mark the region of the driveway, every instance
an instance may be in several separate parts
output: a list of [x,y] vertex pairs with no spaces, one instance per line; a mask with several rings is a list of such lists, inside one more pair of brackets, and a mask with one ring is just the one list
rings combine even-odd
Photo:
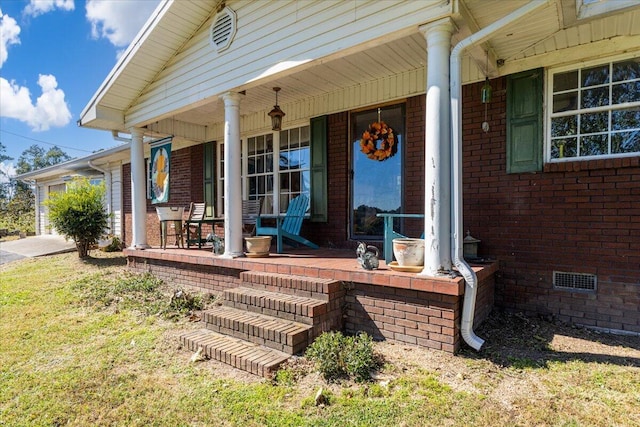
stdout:
[[0,264],[3,264],[24,258],[42,256],[55,254],[74,251],[76,250],[75,244],[72,240],[68,241],[62,236],[46,235],[39,235],[16,240],[0,242]]

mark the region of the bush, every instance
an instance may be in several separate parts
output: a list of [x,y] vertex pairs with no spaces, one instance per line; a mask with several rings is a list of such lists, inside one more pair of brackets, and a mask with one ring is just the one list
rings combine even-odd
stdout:
[[311,360],[315,362],[318,369],[325,379],[334,380],[344,377],[350,377],[359,382],[370,380],[370,372],[377,366],[373,350],[373,340],[367,333],[361,333],[355,336],[345,336],[339,332],[327,332],[320,335],[307,349],[306,356]]
[[66,192],[54,193],[45,203],[49,210],[49,221],[56,230],[67,238],[75,240],[79,258],[86,258],[90,247],[96,244],[108,226],[108,215],[103,206],[103,200],[105,193],[104,183],[93,186],[87,178],[78,178],[69,184]]

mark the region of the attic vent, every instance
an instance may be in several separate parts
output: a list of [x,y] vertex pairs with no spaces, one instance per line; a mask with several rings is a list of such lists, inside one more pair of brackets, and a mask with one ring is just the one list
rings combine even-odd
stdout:
[[588,291],[592,292],[596,290],[597,281],[597,277],[591,274],[573,273],[553,271],[553,283],[554,289],[578,291]]
[[212,25],[210,33],[210,40],[217,52],[221,52],[228,48],[234,38],[236,31],[236,13],[231,9],[226,7],[217,14],[214,22]]

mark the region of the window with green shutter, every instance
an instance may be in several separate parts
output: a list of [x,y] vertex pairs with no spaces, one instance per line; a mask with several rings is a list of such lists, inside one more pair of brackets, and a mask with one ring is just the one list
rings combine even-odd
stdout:
[[214,217],[215,195],[215,142],[209,142],[204,144],[204,165],[203,176],[204,200],[206,204],[206,217]]
[[543,160],[543,73],[542,69],[538,69],[507,76],[507,173],[537,172],[542,170]]
[[325,222],[328,220],[327,183],[327,116],[312,118],[310,123],[311,131],[311,140],[310,142],[311,154],[311,221],[318,222]]

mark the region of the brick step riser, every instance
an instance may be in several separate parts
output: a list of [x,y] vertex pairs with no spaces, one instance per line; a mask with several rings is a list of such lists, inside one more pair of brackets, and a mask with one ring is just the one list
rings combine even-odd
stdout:
[[261,331],[258,328],[247,325],[243,328],[237,329],[226,327],[216,322],[212,323],[205,322],[205,327],[210,330],[218,333],[243,340],[277,350],[290,355],[302,352],[309,344],[309,338],[310,330],[293,335],[288,336],[273,330]]
[[319,301],[316,303],[302,303],[288,300],[285,295],[281,294],[279,299],[278,294],[268,297],[243,293],[235,289],[224,291],[223,301],[223,305],[241,310],[249,311],[262,314],[311,325],[318,322],[321,317],[327,313],[328,303]]
[[299,277],[260,272],[241,272],[240,279],[243,285],[257,289],[309,298],[318,299],[324,301],[328,301],[334,298],[333,294],[338,293],[342,290],[342,282],[326,279]]
[[[256,375],[267,378],[271,378],[283,362],[287,360],[286,355],[269,354],[264,352],[256,361],[250,356],[254,355],[255,349],[240,346],[226,345],[222,344],[220,340],[213,339],[209,337],[200,338],[196,337],[182,336],[180,339],[181,343],[189,350],[194,352],[202,348],[205,354],[210,358]],[[236,351],[232,351],[235,347]]]
[[298,330],[292,333],[270,329],[268,322],[263,326],[252,325],[243,321],[205,313],[203,320],[206,328],[215,332],[251,342],[256,344],[261,345],[292,355],[301,352],[307,347],[310,342],[313,329],[310,327],[304,330]]
[[272,316],[281,319],[293,321],[313,326],[315,318],[292,313],[288,311],[272,309],[271,308],[247,304],[239,302],[225,300],[223,303],[224,306],[254,313]]

